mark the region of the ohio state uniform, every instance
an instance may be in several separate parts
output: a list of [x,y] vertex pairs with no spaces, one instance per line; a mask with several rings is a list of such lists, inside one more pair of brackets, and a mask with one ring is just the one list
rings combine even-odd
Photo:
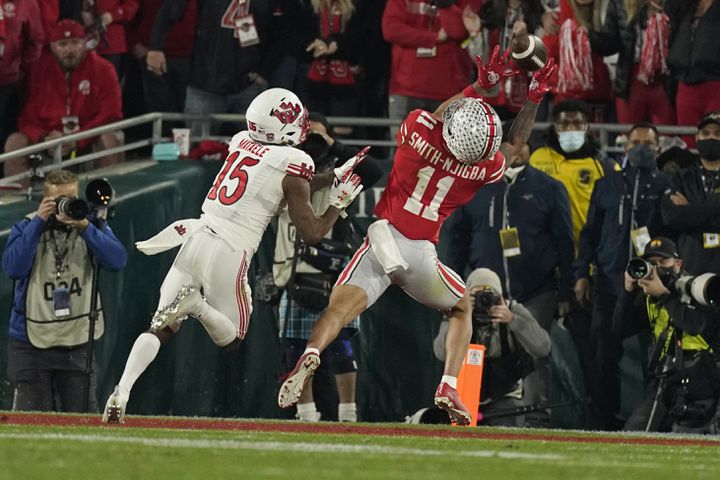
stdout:
[[388,220],[398,231],[410,240],[428,240],[437,244],[440,229],[444,220],[458,207],[468,202],[482,186],[499,181],[503,178],[505,163],[503,154],[498,151],[491,160],[480,161],[473,166],[457,161],[444,144],[442,134],[443,123],[426,111],[414,109],[403,123],[397,134],[398,146],[386,188],[374,210],[375,215]]
[[[366,292],[368,308],[378,299],[390,284],[396,284],[418,301],[431,308],[444,311],[454,307],[464,294],[465,285],[461,277],[439,261],[435,247],[443,221],[458,207],[468,202],[481,186],[502,180],[505,167],[504,156],[498,152],[492,159],[470,165],[457,161],[446,147],[442,135],[442,122],[423,109],[411,112],[398,131],[397,139],[398,145],[388,183],[375,209],[375,215],[389,223],[386,234],[378,238],[370,234],[339,277],[336,284],[357,286]],[[388,262],[382,258],[383,252],[389,250],[378,245],[394,242],[401,258],[390,258]],[[405,264],[407,267],[388,272],[387,264]],[[490,123],[489,129],[501,127]]]

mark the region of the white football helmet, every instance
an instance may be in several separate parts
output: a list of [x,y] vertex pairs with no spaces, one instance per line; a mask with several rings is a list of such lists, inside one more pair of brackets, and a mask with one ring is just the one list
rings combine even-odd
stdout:
[[502,141],[502,126],[500,118],[491,106],[479,98],[462,98],[450,104],[443,114],[443,138],[448,148],[458,161],[468,164],[474,164],[480,161],[493,158],[499,149]]
[[250,137],[257,141],[264,143],[295,146],[301,144],[306,138],[309,128],[308,114],[307,110],[297,96],[291,91],[281,88],[271,88],[261,93],[252,101],[247,110],[246,115],[247,127]]

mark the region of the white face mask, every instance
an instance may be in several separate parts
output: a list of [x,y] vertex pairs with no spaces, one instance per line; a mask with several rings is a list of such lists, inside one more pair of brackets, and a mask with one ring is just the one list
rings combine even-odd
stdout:
[[559,132],[558,135],[559,144],[563,151],[570,153],[574,152],[578,150],[584,145],[585,141],[585,131],[565,131],[563,132]]
[[512,167],[508,167],[505,172],[505,176],[507,177],[509,183],[512,183],[520,173],[524,170],[525,166],[526,165],[519,165],[521,166]]

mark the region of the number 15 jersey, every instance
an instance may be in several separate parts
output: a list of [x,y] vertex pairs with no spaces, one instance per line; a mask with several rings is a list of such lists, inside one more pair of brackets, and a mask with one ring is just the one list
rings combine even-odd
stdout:
[[458,161],[446,147],[442,135],[442,122],[426,111],[414,110],[408,116],[399,129],[397,136],[398,147],[386,187],[374,211],[376,216],[386,219],[408,239],[438,242],[440,228],[445,219],[458,207],[470,201],[480,187],[501,181],[506,166],[503,153],[497,152],[493,158],[470,165]]

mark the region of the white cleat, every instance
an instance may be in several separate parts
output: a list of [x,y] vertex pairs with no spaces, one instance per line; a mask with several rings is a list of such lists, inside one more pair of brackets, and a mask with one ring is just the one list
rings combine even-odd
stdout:
[[302,355],[298,360],[295,367],[290,373],[280,388],[278,396],[278,405],[282,408],[287,408],[295,404],[298,400],[308,379],[312,377],[315,371],[320,366],[320,356],[312,352],[309,352]]
[[106,404],[103,415],[102,420],[103,423],[109,423],[113,424],[124,423],[126,405],[127,405],[128,398],[121,396],[119,384],[110,396]]
[[174,300],[168,305],[157,310],[153,316],[150,326],[151,331],[159,331],[172,324],[178,322],[185,320],[188,316],[196,313],[199,303],[203,301],[202,297],[197,287],[189,284],[181,287]]

